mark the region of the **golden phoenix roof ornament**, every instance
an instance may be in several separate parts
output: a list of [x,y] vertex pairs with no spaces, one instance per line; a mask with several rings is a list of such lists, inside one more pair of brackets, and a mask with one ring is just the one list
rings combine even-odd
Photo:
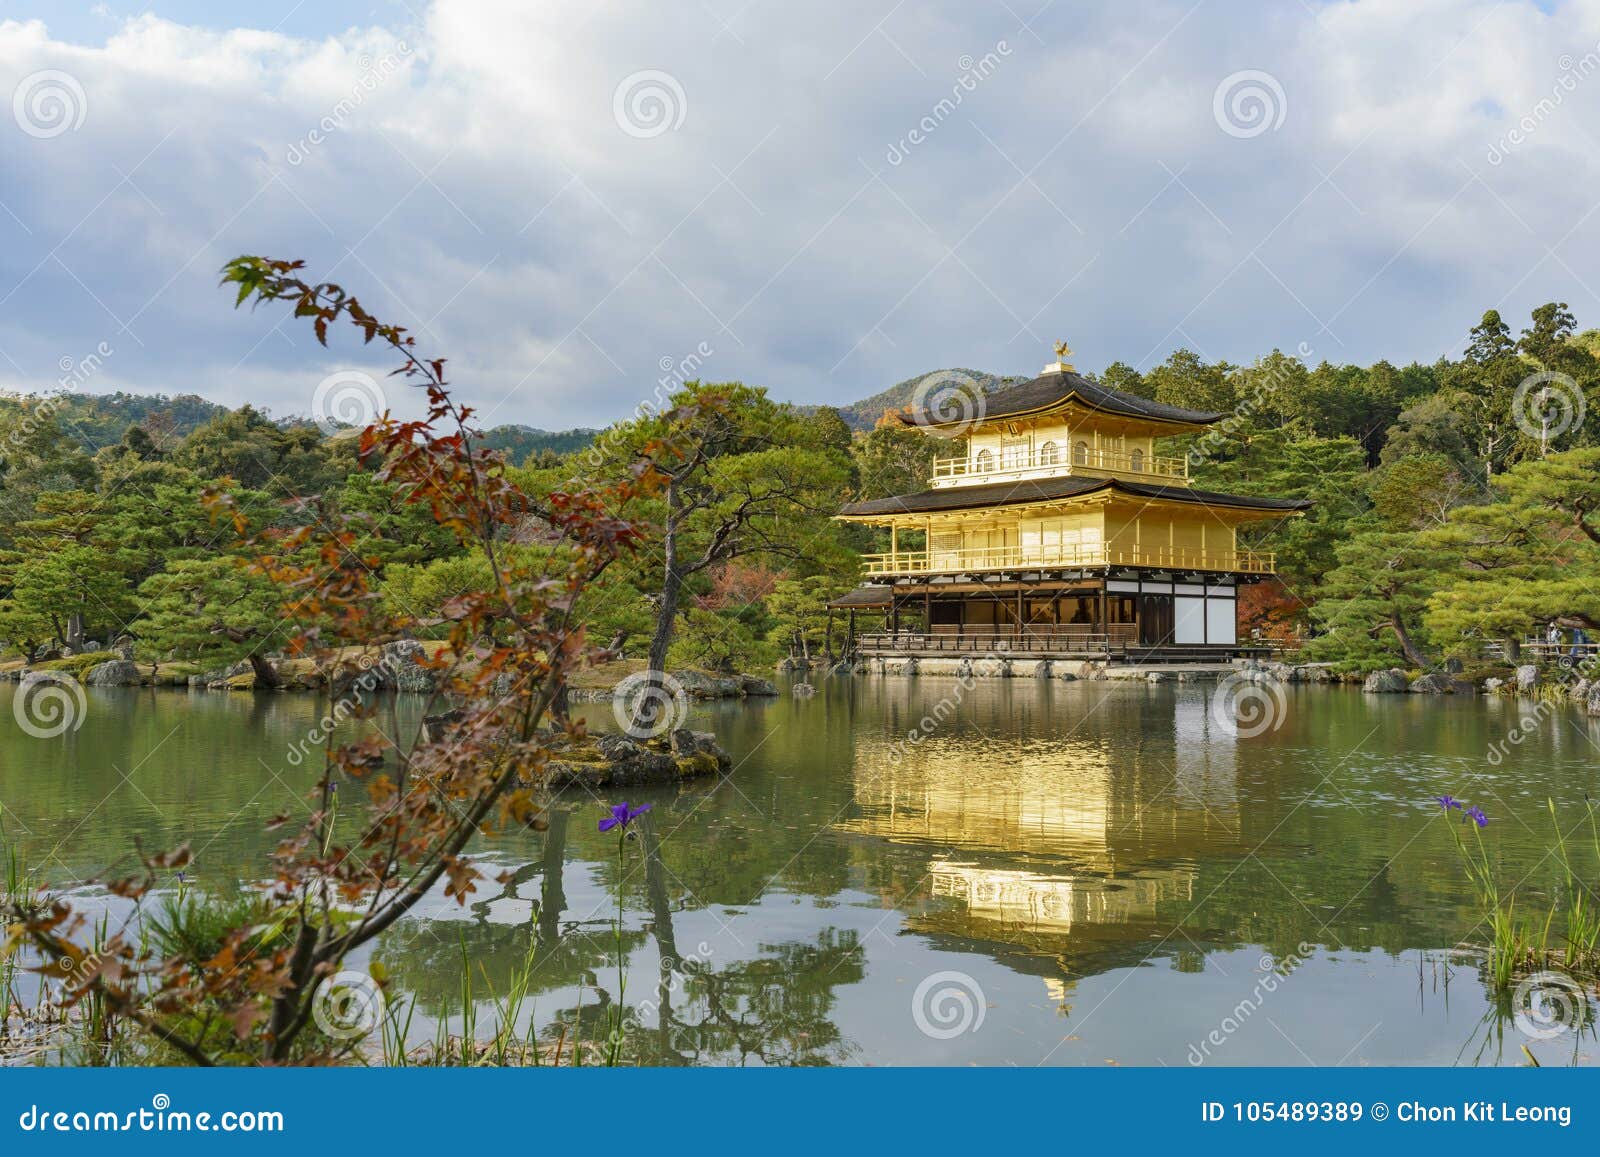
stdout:
[[1054,350],[1057,360],[1045,367],[1043,372],[1050,373],[1073,372],[1075,367],[1067,359],[1074,352],[1066,341],[1057,341],[1054,346]]

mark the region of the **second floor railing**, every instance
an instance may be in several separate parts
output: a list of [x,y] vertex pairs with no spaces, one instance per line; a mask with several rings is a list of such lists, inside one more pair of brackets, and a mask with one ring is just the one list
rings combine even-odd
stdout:
[[1275,573],[1275,554],[1268,552],[1146,545],[1133,548],[1109,547],[1104,544],[1072,544],[1067,545],[908,551],[904,550],[863,556],[864,574],[874,576],[979,572],[1045,567],[1116,566],[1141,566],[1175,570],[1267,574]]
[[1066,475],[1077,472],[1129,474],[1167,481],[1188,479],[1188,462],[1186,458],[1149,455],[1138,452],[1119,452],[1080,446],[1074,447],[1064,443],[1052,449],[1042,449],[1029,452],[985,451],[959,458],[936,459],[933,466],[934,484],[966,479],[975,480],[1053,468]]

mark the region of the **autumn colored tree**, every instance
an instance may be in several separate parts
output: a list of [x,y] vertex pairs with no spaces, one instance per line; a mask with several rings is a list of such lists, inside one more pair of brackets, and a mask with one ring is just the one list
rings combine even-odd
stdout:
[[[198,1064],[314,1062],[337,1059],[354,1046],[323,1031],[316,1001],[348,955],[399,921],[436,887],[463,904],[481,879],[466,851],[471,840],[503,824],[541,824],[538,795],[552,750],[582,731],[556,708],[569,673],[593,656],[573,607],[595,578],[641,543],[639,531],[609,512],[629,505],[659,483],[648,462],[607,489],[531,496],[510,482],[499,457],[478,445],[469,412],[450,395],[442,359],[422,359],[405,329],[379,321],[340,286],[301,280],[301,263],[243,256],[224,268],[239,304],[285,305],[325,343],[336,323],[386,346],[402,360],[400,371],[426,393],[426,415],[415,422],[382,418],[361,432],[359,450],[385,481],[488,560],[491,580],[448,603],[446,644],[435,661],[439,691],[460,706],[412,734],[390,740],[381,730],[332,748],[304,820],[278,819],[287,832],[274,854],[270,884],[229,912],[225,929],[198,951],[141,936],[139,914],[120,929],[107,929],[92,956],[84,947],[87,916],[62,897],[8,896],[3,914],[10,935],[62,967],[69,1002],[93,999],[112,1019],[140,1030],[161,1058]],[[252,567],[282,591],[289,609],[287,648],[328,657],[378,649],[407,625],[386,611],[357,548],[368,528],[320,519],[255,535],[244,549]],[[188,863],[189,850],[181,848],[143,856],[144,871],[108,885],[142,908],[158,880]],[[551,528],[563,544],[530,566],[502,549],[506,532],[532,515]],[[369,812],[359,825],[338,824],[340,784],[364,786]],[[210,500],[219,517],[231,517],[234,503],[221,491]],[[663,451],[647,439],[640,449],[659,456]]]

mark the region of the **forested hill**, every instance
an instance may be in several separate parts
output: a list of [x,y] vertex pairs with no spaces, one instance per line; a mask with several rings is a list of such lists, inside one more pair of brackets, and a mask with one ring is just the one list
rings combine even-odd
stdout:
[[[108,394],[52,394],[52,410],[64,433],[90,454],[119,442],[129,427],[140,426],[159,444],[176,444],[207,422],[228,412],[228,408],[193,394],[135,394],[120,392]],[[969,379],[984,393],[1024,379],[963,368],[955,368],[921,373],[837,410],[853,430],[866,431],[874,427],[885,411],[909,406],[920,383],[930,380]],[[599,430],[583,427],[560,431],[550,431],[522,424],[504,424],[487,430],[485,445],[505,453],[509,461],[520,464],[544,451],[564,456],[589,446]],[[298,414],[273,420],[284,429],[307,424],[308,420]],[[18,405],[17,399],[0,393],[0,412]]]
[[971,380],[985,395],[1004,385],[1027,379],[1015,377],[1007,377],[965,368],[951,368],[922,374],[909,378],[864,399],[838,408],[839,412],[847,424],[856,430],[871,430],[885,411],[904,408],[910,405],[920,383],[932,379],[940,381],[959,377]]
[[[176,443],[213,419],[228,412],[226,407],[193,394],[169,395],[130,394],[119,392],[109,394],[49,394],[50,411],[65,434],[90,454],[120,442],[129,426],[141,426],[158,443]],[[14,395],[0,394],[0,414],[17,412],[25,403]],[[26,403],[30,409],[39,400],[30,397]]]
[[545,451],[560,455],[569,454],[589,446],[600,431],[592,428],[578,428],[557,432],[553,432],[518,424],[495,426],[485,433],[484,444],[489,448],[502,451],[510,462],[521,464],[530,457]]
[[[208,423],[231,412],[229,408],[196,395],[137,394],[120,392],[108,394],[48,394],[49,411],[66,438],[91,455],[106,447],[117,445],[131,427],[141,427],[157,446],[174,446]],[[505,452],[511,461],[519,464],[543,451],[566,455],[589,445],[598,431],[584,427],[555,433],[515,423],[489,429],[484,442],[491,448]],[[40,398],[0,394],[0,418],[39,406]],[[283,429],[311,425],[306,417],[294,415],[273,421]]]

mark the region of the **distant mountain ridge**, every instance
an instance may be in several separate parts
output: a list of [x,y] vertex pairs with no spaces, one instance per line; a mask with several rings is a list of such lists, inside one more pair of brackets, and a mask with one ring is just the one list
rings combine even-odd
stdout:
[[[139,425],[164,445],[176,442],[231,408],[193,394],[136,394],[119,392],[108,394],[52,394],[50,407],[65,433],[90,453],[119,442],[128,426]],[[968,379],[984,394],[1027,379],[957,367],[930,371],[906,379],[859,401],[835,407],[849,427],[857,431],[871,431],[886,411],[910,407],[922,382],[942,385],[952,380]],[[566,455],[591,445],[600,430],[586,427],[552,431],[517,423],[495,426],[484,433],[484,445],[503,452],[516,465],[545,450]],[[44,395],[0,394],[0,406],[37,404]],[[298,414],[272,420],[285,427],[307,425],[311,420]],[[801,405],[804,410],[820,409],[820,405]]]
[[1001,387],[1025,381],[1026,377],[1004,376],[966,368],[955,367],[930,371],[902,381],[865,399],[837,408],[847,424],[857,430],[871,430],[886,411],[906,408],[911,404],[920,385],[925,381],[940,387],[960,378],[970,379],[983,394],[988,394]]

